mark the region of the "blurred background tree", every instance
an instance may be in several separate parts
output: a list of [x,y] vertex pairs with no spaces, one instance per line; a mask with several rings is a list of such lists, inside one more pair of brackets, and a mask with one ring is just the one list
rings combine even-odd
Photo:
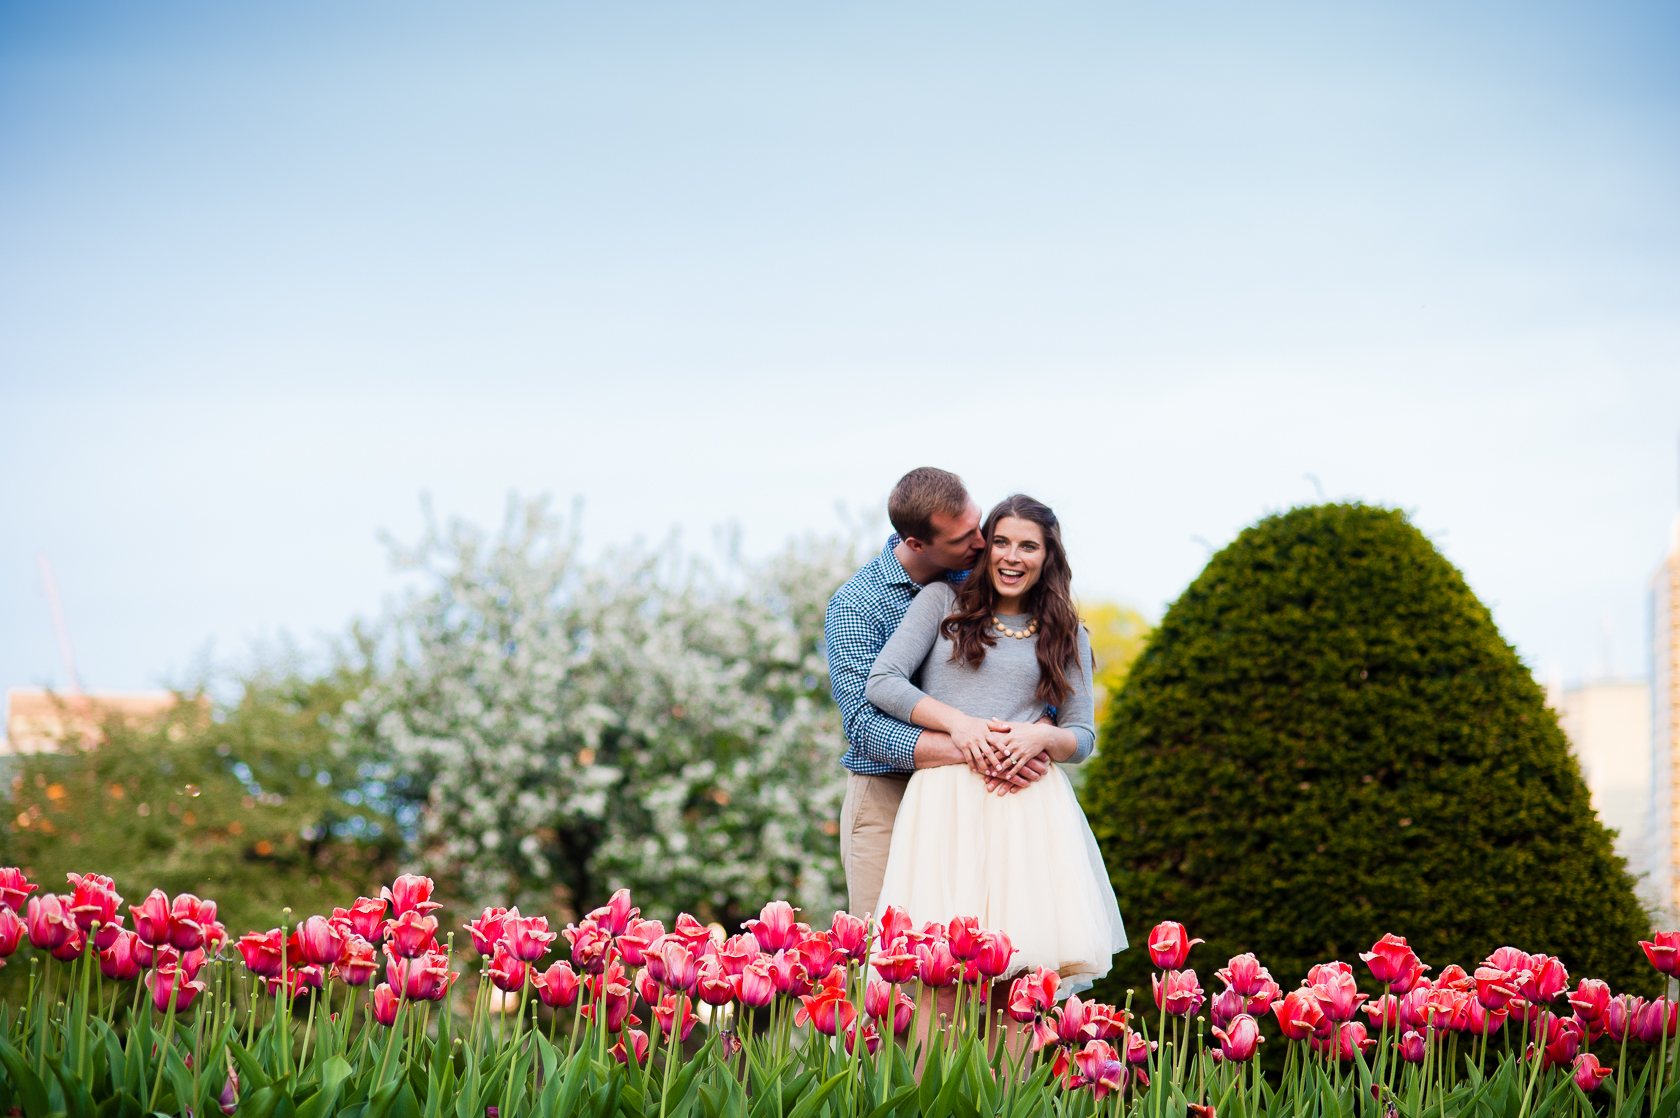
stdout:
[[1109,702],[1119,691],[1131,667],[1147,643],[1152,627],[1145,617],[1134,609],[1107,600],[1085,601],[1078,602],[1079,613],[1088,630],[1096,667],[1095,712],[1099,729],[1106,724]]

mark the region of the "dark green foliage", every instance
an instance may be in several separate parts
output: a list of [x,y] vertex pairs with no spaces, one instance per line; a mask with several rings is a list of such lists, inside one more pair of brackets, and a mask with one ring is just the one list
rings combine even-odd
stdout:
[[1537,684],[1458,572],[1400,512],[1350,503],[1298,508],[1263,520],[1219,553],[1169,610],[1114,703],[1083,794],[1136,947],[1120,956],[1104,993],[1149,989],[1145,934],[1160,919],[1176,919],[1209,942],[1190,957],[1206,984],[1228,956],[1252,949],[1287,991],[1316,963],[1338,957],[1353,964],[1367,988],[1375,989],[1357,955],[1387,931],[1403,935],[1436,971],[1454,961],[1470,969],[1501,943],[1562,957],[1574,978],[1598,976],[1617,989],[1654,994],[1657,984],[1635,941],[1650,934],[1632,878],[1595,815],[1576,762]]

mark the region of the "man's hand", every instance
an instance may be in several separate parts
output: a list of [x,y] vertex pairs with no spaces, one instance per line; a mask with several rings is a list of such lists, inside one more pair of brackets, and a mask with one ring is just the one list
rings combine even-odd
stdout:
[[1040,779],[1049,772],[1052,762],[1047,754],[1041,753],[1022,764],[1015,772],[1005,776],[986,777],[986,790],[1001,795],[1011,794],[1017,792]]
[[914,751],[914,762],[917,769],[929,768],[960,764],[969,765],[969,758],[953,741],[950,736],[942,732],[924,729],[917,740]]

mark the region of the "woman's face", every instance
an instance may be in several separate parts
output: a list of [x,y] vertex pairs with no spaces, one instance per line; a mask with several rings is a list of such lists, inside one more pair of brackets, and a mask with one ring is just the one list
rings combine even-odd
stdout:
[[[1039,525],[1031,521],[1012,517],[1002,517],[996,525],[989,541],[989,557],[988,570],[1002,604],[1019,603],[1025,594],[1040,580],[1045,552],[1043,534]],[[1021,612],[1014,608],[1004,612]]]

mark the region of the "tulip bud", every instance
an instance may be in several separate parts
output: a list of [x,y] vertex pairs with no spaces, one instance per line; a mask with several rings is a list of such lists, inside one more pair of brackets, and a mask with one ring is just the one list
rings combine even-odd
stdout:
[[608,934],[616,937],[624,933],[629,927],[631,922],[639,914],[640,909],[632,906],[630,889],[620,888],[614,892],[607,905],[593,910],[588,914],[588,918],[606,930]]
[[1638,941],[1650,963],[1658,972],[1667,976],[1671,976],[1680,971],[1680,932],[1655,932],[1652,941]]
[[1163,921],[1152,930],[1148,939],[1148,948],[1152,961],[1157,968],[1168,971],[1178,970],[1182,968],[1192,947],[1196,944],[1206,942],[1200,939],[1190,939],[1183,925],[1172,921]]
[[574,1004],[578,995],[580,979],[566,962],[555,962],[544,972],[535,976],[533,982],[543,1003],[552,1008],[567,1008]]
[[765,905],[759,919],[743,921],[743,925],[755,938],[764,952],[773,953],[794,945],[790,941],[794,935],[794,909],[788,902],[779,900]]
[[1395,1047],[1405,1062],[1413,1064],[1423,1064],[1426,1055],[1427,1047],[1424,1035],[1414,1030],[1406,1030]]
[[1252,1016],[1240,1014],[1232,1019],[1228,1027],[1223,1029],[1216,1027],[1211,1031],[1221,1042],[1221,1055],[1226,1061],[1245,1062],[1252,1058],[1258,1046],[1264,1039],[1260,1034],[1258,1024]]
[[740,974],[740,998],[745,1005],[755,1009],[771,1004],[777,989],[772,973],[771,959],[761,954],[750,961]]
[[[611,1055],[621,1064],[626,1064],[633,1057],[638,1067],[644,1062],[648,1052],[649,1042],[647,1034],[640,1029],[629,1029],[610,1051]],[[627,1050],[625,1037],[630,1041],[630,1049]]]
[[414,912],[418,915],[425,916],[442,905],[430,900],[434,887],[432,879],[419,875],[405,874],[398,877],[392,886],[382,888],[381,898],[390,903],[394,917],[399,919],[407,913]]
[[1574,1060],[1572,1077],[1577,1085],[1584,1092],[1590,1093],[1602,1084],[1603,1080],[1611,1075],[1611,1069],[1600,1066],[1596,1057],[1590,1054],[1581,1054]]
[[375,988],[372,1001],[374,1017],[382,1025],[388,1027],[393,1026],[399,1007],[399,999],[391,984],[383,983]]

